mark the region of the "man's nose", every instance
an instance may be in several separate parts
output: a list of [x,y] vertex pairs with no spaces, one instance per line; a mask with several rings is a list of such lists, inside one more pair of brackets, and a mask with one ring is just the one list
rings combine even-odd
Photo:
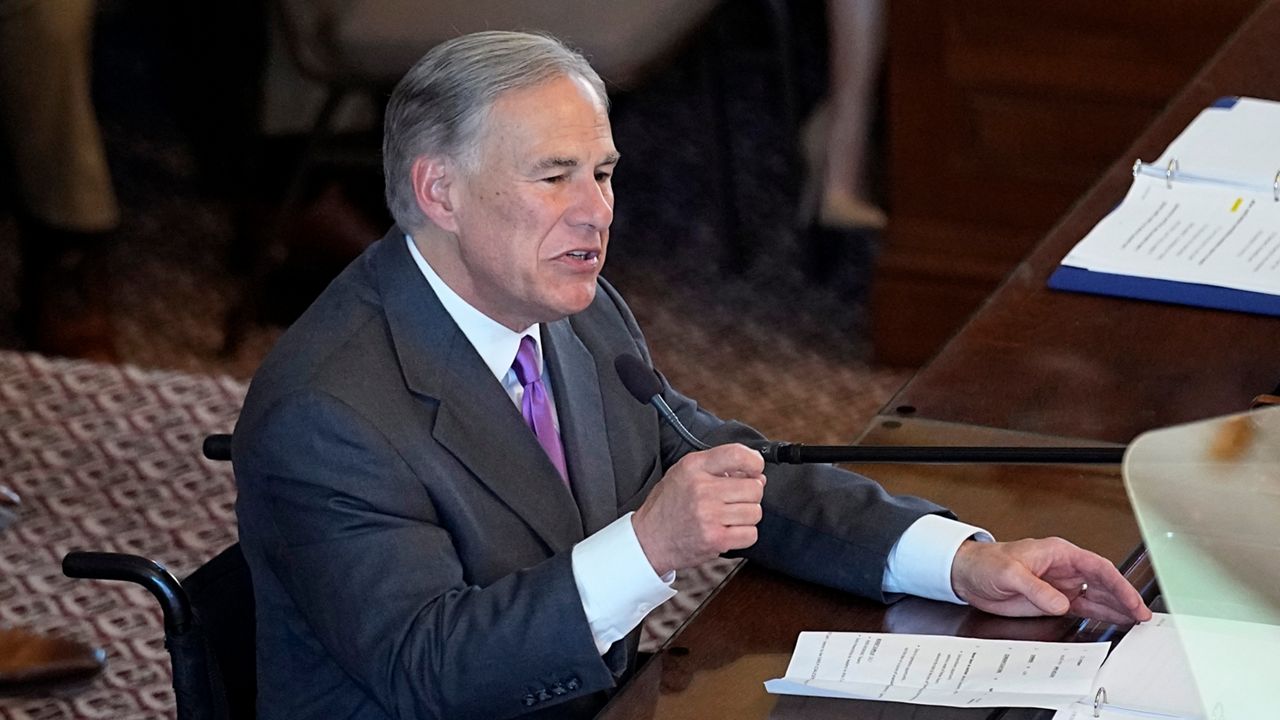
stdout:
[[598,182],[593,178],[588,182],[581,183],[574,197],[574,203],[568,218],[571,225],[584,226],[599,231],[608,228],[613,218],[613,197],[608,185]]

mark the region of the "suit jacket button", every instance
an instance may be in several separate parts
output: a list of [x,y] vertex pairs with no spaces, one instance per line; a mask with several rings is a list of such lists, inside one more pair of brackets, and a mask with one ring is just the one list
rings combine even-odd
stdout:
[[576,678],[570,678],[565,684],[565,686],[568,690],[573,691],[578,690],[580,686],[579,680]]
[[551,694],[544,688],[544,689],[539,690],[537,697],[538,701],[546,701],[552,698]]
[[568,692],[568,691],[562,683],[555,683],[551,689],[551,692],[556,696],[562,696]]
[[533,694],[528,694],[523,698],[523,702],[526,707],[531,707],[536,703],[536,699]]

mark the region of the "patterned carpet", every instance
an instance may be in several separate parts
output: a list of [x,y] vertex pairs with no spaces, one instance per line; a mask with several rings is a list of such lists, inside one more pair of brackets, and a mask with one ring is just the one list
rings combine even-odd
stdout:
[[87,687],[46,697],[0,698],[0,717],[26,720],[64,718],[109,718],[113,720],[172,717],[173,700],[159,608],[147,592],[130,584],[67,580],[59,565],[66,551],[82,549],[133,553],[156,559],[181,578],[235,540],[234,487],[230,466],[201,459],[198,447],[205,434],[230,430],[238,413],[245,385],[229,378],[113,366],[0,351],[0,476],[25,499],[18,520],[0,536],[0,622],[73,637],[107,649],[107,670]]
[[[0,351],[0,475],[25,499],[18,521],[0,536],[0,622],[73,637],[107,649],[107,671],[87,687],[46,696],[0,698],[0,718],[23,720],[66,718],[109,718],[120,720],[172,717],[173,702],[160,613],[153,599],[142,589],[127,584],[68,580],[60,572],[61,557],[70,550],[86,549],[133,553],[156,559],[182,578],[235,539],[234,484],[228,464],[208,462],[199,456],[199,443],[206,434],[232,429],[246,385],[229,377],[105,365]],[[643,647],[652,649],[677,628],[734,564],[723,559],[678,576],[678,595],[651,615],[644,627]],[[867,373],[857,393],[844,396],[843,419],[851,429],[864,422],[895,388],[900,375]],[[808,422],[783,403],[760,415],[780,429]],[[796,354],[786,361],[802,379],[824,370],[817,359]],[[747,367],[742,377],[752,383],[769,370]],[[728,386],[726,393],[745,393],[741,387]]]
[[[223,316],[237,299],[238,285],[223,261],[238,224],[237,192],[210,179],[161,91],[155,53],[137,42],[134,4],[108,3],[99,18],[99,109],[125,218],[102,269],[110,279],[120,367],[0,350],[0,481],[13,485],[26,501],[20,520],[0,536],[0,622],[82,638],[108,649],[108,671],[85,688],[48,697],[0,697],[0,719],[107,718],[125,720],[172,717],[172,700],[158,608],[144,591],[119,583],[70,582],[59,573],[59,558],[69,549],[109,549],[159,558],[181,578],[234,539],[233,484],[229,467],[200,459],[198,441],[207,433],[231,430],[248,378],[282,329],[255,321],[234,356],[222,356]],[[713,193],[708,192],[700,84],[686,70],[697,63],[682,58],[619,103],[614,116],[615,138],[625,158],[617,177],[618,206],[606,275],[623,291],[644,326],[658,365],[677,387],[720,415],[744,420],[776,438],[817,444],[849,442],[909,375],[903,370],[868,367],[862,304],[874,239],[855,238],[825,284],[808,277],[805,236],[795,229],[796,174],[768,83],[771,61],[750,31],[729,47],[735,147],[740,157],[735,187],[754,251],[740,273],[723,270],[726,246]],[[645,622],[645,645],[651,647],[674,631],[731,565],[720,561],[679,577],[680,594]],[[317,272],[307,245],[294,248],[289,272]],[[13,252],[0,252],[0,288],[9,287],[17,269]],[[0,215],[0,249],[14,246],[14,227]],[[0,313],[8,315],[14,299],[0,290]],[[0,322],[0,345],[19,347]],[[755,20],[727,18],[731,31]],[[375,228],[385,222],[375,214],[365,221]]]

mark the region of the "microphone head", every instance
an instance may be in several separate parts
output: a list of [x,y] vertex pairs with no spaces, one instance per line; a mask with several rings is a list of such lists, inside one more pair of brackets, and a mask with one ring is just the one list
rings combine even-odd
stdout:
[[641,403],[648,404],[654,396],[659,395],[662,390],[662,386],[655,372],[639,358],[630,354],[623,354],[615,357],[615,369],[627,390]]

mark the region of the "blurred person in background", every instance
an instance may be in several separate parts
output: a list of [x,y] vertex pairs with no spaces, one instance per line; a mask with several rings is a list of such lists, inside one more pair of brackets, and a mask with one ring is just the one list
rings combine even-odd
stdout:
[[18,331],[31,349],[50,354],[75,356],[110,362],[116,359],[106,305],[107,287],[103,262],[107,240],[121,219],[91,98],[91,58],[94,0],[0,0],[0,176],[19,228],[22,267],[18,293]]
[[802,219],[820,228],[838,231],[880,231],[887,225],[887,215],[871,200],[867,185],[867,149],[874,112],[874,102],[885,43],[885,8],[883,0],[827,0],[829,76],[827,97],[813,114],[806,127],[804,141],[809,171],[801,208]]

